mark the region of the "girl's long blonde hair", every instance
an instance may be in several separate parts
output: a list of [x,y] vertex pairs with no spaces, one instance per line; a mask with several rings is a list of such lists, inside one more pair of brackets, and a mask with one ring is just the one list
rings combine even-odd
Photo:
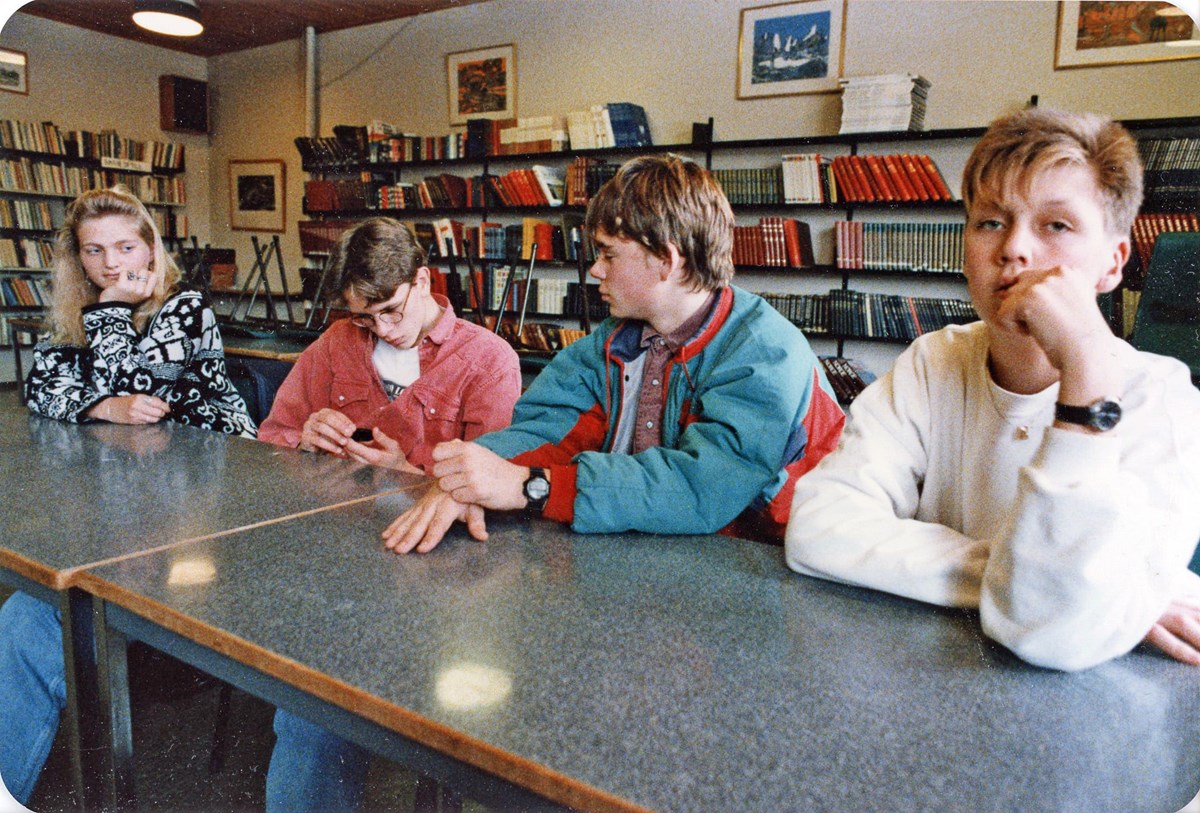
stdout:
[[51,338],[54,343],[81,346],[86,344],[82,315],[82,308],[98,301],[99,289],[88,279],[81,262],[78,229],[84,222],[109,215],[129,217],[136,222],[139,235],[151,249],[153,269],[159,272],[154,294],[134,309],[133,319],[136,329],[140,332],[168,298],[178,290],[181,272],[166,251],[157,227],[144,205],[122,184],[111,188],[91,190],[79,196],[67,208],[65,220],[56,237],[52,275],[52,300],[49,312]]

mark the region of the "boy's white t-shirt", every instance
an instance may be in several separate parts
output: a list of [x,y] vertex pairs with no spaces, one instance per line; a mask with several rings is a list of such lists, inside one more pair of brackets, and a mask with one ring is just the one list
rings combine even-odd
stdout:
[[413,383],[420,375],[419,351],[417,347],[403,349],[399,349],[383,341],[377,341],[373,353],[373,363],[380,377],[389,400],[394,400],[405,388]]

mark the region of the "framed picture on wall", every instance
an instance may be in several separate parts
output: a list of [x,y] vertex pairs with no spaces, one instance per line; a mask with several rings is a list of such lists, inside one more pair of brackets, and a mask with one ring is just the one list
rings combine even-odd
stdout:
[[1098,66],[1118,65],[1200,58],[1200,28],[1184,10],[1170,2],[1101,2],[1097,0],[1075,0],[1059,3],[1056,49],[1054,66],[1056,70]]
[[26,52],[9,49],[0,49],[0,89],[9,92],[27,95],[29,91],[28,84],[28,71],[27,56]]
[[799,0],[790,2],[741,10],[737,65],[737,99],[747,99],[768,96],[838,92],[843,65],[846,0]]
[[516,117],[516,66],[515,45],[511,44],[447,54],[448,98],[451,124],[464,124],[470,118],[508,119]]
[[258,160],[230,160],[230,227],[235,230],[270,232],[284,232],[286,228],[285,163],[279,159]]

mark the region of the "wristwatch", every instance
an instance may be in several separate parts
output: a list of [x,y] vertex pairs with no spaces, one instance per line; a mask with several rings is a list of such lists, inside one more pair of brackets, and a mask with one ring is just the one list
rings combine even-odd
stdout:
[[545,507],[550,491],[550,483],[544,468],[531,467],[529,476],[523,483],[523,493],[527,501],[526,511],[540,513]]
[[1101,398],[1085,406],[1077,406],[1055,403],[1055,420],[1083,426],[1102,432],[1111,430],[1118,424],[1122,416],[1122,409],[1119,401],[1114,398]]

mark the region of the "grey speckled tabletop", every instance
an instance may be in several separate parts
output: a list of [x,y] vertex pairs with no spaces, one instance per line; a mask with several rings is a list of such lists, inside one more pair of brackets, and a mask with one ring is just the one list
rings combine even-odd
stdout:
[[34,416],[17,402],[16,392],[0,392],[0,564],[51,588],[67,587],[74,568],[168,544],[197,538],[418,485],[421,479],[322,455],[302,453],[243,438],[232,438],[169,422],[144,427],[102,423],[75,426]]
[[[781,549],[721,537],[583,536],[540,521],[491,517],[492,540],[478,545],[457,531],[431,555],[398,557],[381,548],[378,531],[406,505],[406,495],[395,495],[95,569],[83,576],[87,589],[292,683],[300,670],[309,692],[345,703],[416,739],[448,731],[457,754],[552,796],[568,785],[599,790],[635,806],[668,811],[1120,811],[1175,811],[1200,787],[1200,672],[1142,650],[1084,673],[1062,674],[1027,666],[981,636],[977,616],[800,577],[784,568]],[[182,569],[205,576],[182,581],[172,576]]]

